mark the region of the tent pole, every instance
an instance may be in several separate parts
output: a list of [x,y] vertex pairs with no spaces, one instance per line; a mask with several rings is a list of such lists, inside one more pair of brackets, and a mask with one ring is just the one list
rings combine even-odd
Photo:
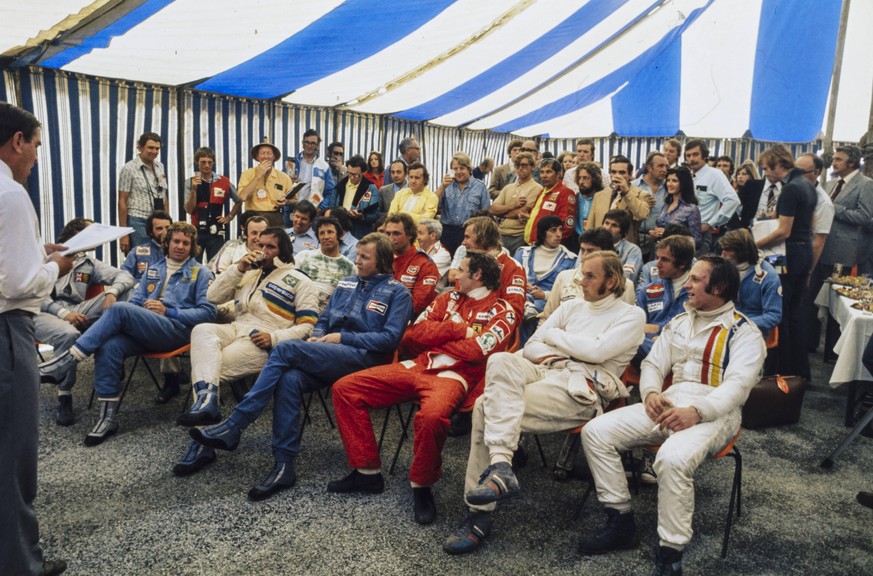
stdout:
[[[825,136],[823,144],[823,156],[831,156],[833,145],[833,132],[839,89],[848,18],[850,8],[851,0],[843,0],[841,11],[841,16],[837,42],[831,86],[826,128]],[[827,178],[826,171],[822,171],[821,178],[822,186],[825,183]]]

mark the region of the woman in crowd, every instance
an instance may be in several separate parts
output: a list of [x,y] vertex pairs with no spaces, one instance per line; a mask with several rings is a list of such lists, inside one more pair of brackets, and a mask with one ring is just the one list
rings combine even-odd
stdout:
[[695,248],[699,249],[702,241],[700,212],[694,190],[693,178],[690,171],[683,167],[668,169],[665,184],[668,197],[656,221],[656,228],[650,231],[650,235],[657,241],[662,236],[664,227],[670,224],[676,224],[684,226],[690,231],[695,242]]
[[757,168],[752,160],[745,160],[737,169],[735,173],[734,184],[736,189],[738,190],[744,186],[749,180],[758,180],[760,179]]
[[568,151],[564,151],[559,155],[557,159],[561,164],[563,168],[565,174],[571,169],[576,166],[576,157],[574,152]]
[[383,157],[380,151],[372,151],[368,158],[368,170],[363,175],[365,179],[366,179],[375,185],[377,189],[382,188],[384,181],[384,175],[385,169]]

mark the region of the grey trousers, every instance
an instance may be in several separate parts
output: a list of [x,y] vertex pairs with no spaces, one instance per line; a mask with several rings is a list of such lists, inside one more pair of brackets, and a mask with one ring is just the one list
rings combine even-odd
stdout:
[[35,343],[33,317],[27,314],[8,312],[0,315],[0,495],[0,574],[7,575],[39,574],[44,558],[39,543],[39,528],[33,504],[37,490],[38,402],[39,381]]

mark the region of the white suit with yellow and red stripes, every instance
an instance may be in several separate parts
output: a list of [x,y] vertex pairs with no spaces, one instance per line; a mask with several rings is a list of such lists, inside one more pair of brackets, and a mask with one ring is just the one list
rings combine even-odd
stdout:
[[214,303],[225,302],[232,299],[236,310],[235,321],[230,324],[201,324],[195,327],[191,337],[191,357],[192,383],[203,382],[214,385],[259,372],[266,361],[269,351],[260,348],[251,341],[250,335],[254,330],[270,333],[273,348],[285,339],[304,339],[309,336],[317,320],[319,307],[316,289],[308,277],[294,268],[293,264],[286,264],[276,260],[277,268],[263,276],[261,270],[240,271],[236,265],[232,265],[218,276],[207,292],[207,298]]
[[608,507],[629,511],[630,492],[620,457],[621,453],[635,447],[661,443],[654,466],[658,479],[658,532],[661,544],[681,549],[690,541],[694,501],[693,475],[699,465],[708,457],[724,448],[740,428],[742,406],[759,377],[766,350],[760,331],[729,302],[714,312],[703,313],[686,306],[686,312],[677,316],[667,325],[642,364],[640,390],[643,400],[652,392],[661,392],[665,378],[672,373],[674,382],[663,394],[675,407],[695,407],[702,418],[700,423],[677,432],[660,431],[647,414],[643,402],[606,413],[592,420],[582,431],[583,446],[597,489],[598,500]]

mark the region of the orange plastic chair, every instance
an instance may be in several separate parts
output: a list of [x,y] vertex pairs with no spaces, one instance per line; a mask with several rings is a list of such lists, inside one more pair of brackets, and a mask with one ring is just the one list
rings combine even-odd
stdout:
[[[182,357],[189,353],[191,347],[190,343],[177,349],[165,352],[147,352],[136,356],[133,365],[129,371],[119,399],[119,407],[126,394],[140,360],[142,361],[149,375],[159,392],[163,389],[162,388],[146,359],[150,359],[161,360],[176,357]],[[92,387],[91,398],[89,402],[89,409],[93,403],[95,392]]]

